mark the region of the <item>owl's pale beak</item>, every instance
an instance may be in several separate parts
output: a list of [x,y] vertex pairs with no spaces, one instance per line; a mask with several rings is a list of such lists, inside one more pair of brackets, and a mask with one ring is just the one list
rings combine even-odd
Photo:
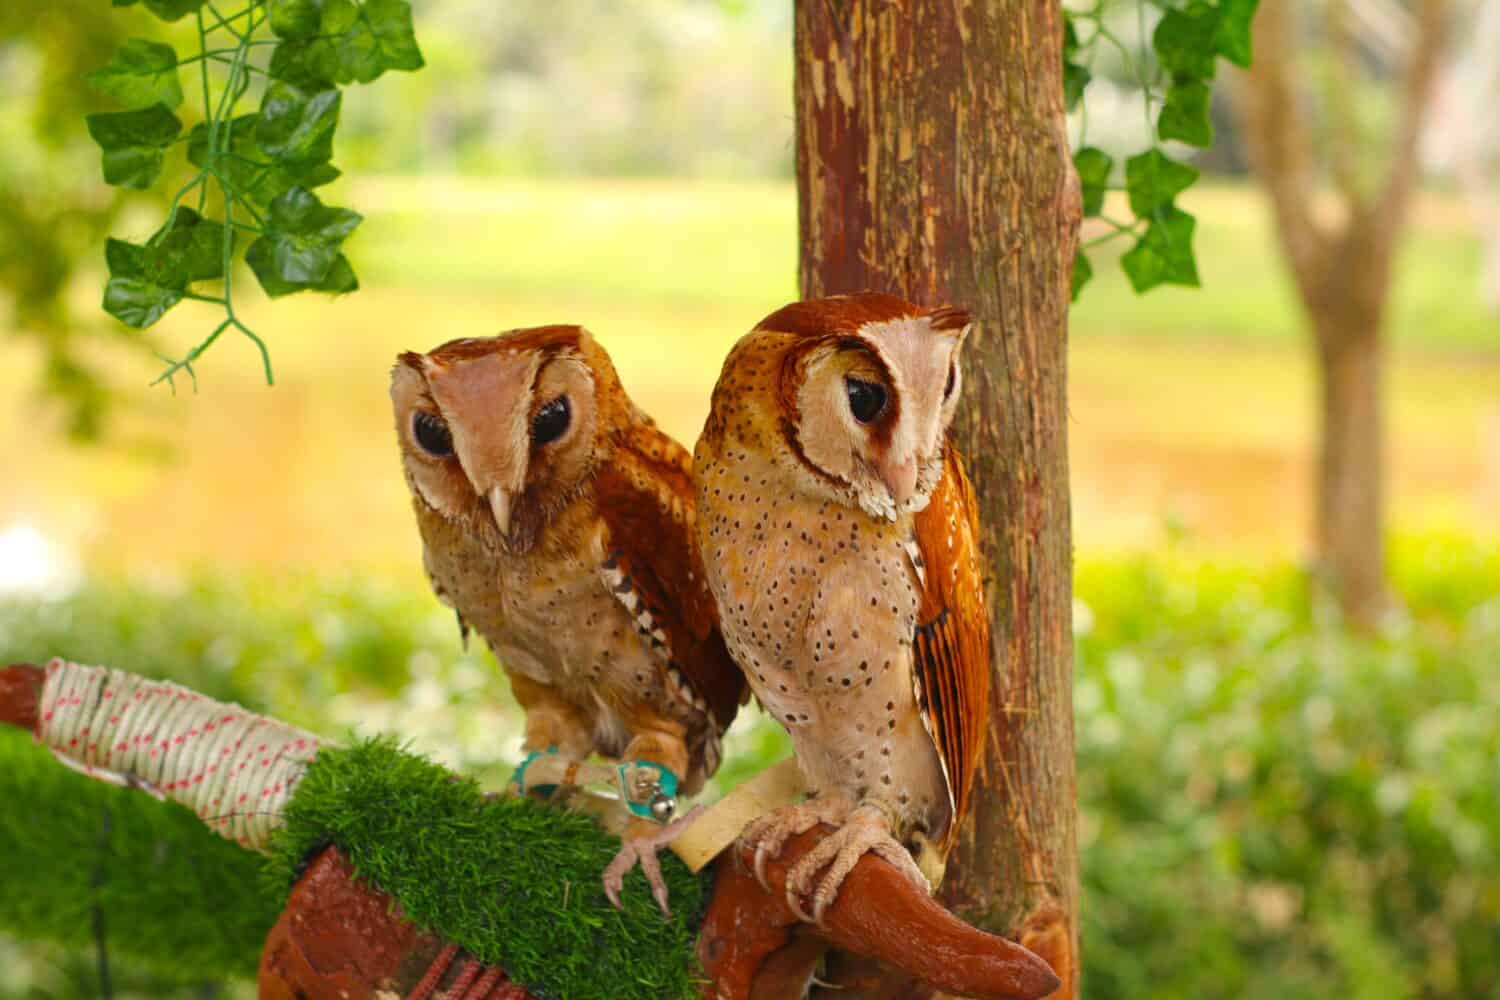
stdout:
[[489,491],[488,497],[493,516],[501,535],[508,535],[511,516],[512,500],[511,495],[502,487],[496,486]]
[[897,507],[902,508],[915,494],[917,485],[917,464],[915,456],[909,456],[902,460],[888,454],[877,463],[877,470],[882,480],[888,488]]

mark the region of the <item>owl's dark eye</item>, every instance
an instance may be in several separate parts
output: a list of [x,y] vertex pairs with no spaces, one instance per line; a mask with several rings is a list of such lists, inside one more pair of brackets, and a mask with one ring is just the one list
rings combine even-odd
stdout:
[[418,410],[413,417],[413,435],[420,446],[433,457],[446,457],[453,454],[453,448],[451,432],[442,418],[428,411]]
[[884,409],[887,398],[886,390],[880,384],[846,376],[845,383],[851,412],[860,423],[868,423],[875,419]]
[[950,368],[945,388],[943,397],[945,401],[952,397],[956,384],[957,366],[955,362]]
[[543,405],[537,412],[532,421],[532,437],[534,445],[541,446],[553,442],[562,436],[569,427],[571,419],[571,410],[568,397],[564,395],[556,398]]

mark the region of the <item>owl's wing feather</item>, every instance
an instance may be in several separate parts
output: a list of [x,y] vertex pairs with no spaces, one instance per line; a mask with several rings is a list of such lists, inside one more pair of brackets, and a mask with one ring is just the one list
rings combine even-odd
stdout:
[[596,472],[597,504],[607,532],[603,578],[635,619],[643,638],[662,654],[665,665],[678,673],[696,701],[704,704],[720,731],[728,726],[747,693],[744,678],[725,645],[694,538],[694,489],[691,477],[691,457],[680,445],[649,423],[639,423],[619,433],[613,458]]
[[914,664],[923,718],[942,759],[955,814],[947,834],[951,838],[965,812],[983,747],[988,719],[990,676],[990,621],[983,592],[977,502],[956,448],[950,442],[946,449],[944,474],[925,509],[914,517],[918,575],[923,591],[914,641]]

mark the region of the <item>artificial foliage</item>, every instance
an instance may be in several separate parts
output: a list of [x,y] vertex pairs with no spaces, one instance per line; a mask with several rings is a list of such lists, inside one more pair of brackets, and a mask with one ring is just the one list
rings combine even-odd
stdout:
[[251,853],[212,833],[193,813],[175,804],[87,778],[61,765],[25,732],[0,730],[0,901],[0,932],[92,952],[102,945],[110,956],[182,983],[254,975],[262,946],[305,862],[325,845],[338,844],[361,876],[390,894],[413,921],[507,972],[539,996],[557,998],[660,998],[696,995],[694,942],[708,885],[673,856],[662,856],[674,914],[663,919],[638,868],[626,880],[622,913],[605,900],[599,876],[620,845],[591,818],[528,800],[488,797],[472,782],[384,740],[322,750],[298,788],[270,856]]
[[[1166,141],[1201,148],[1212,146],[1211,87],[1220,57],[1245,69],[1251,62],[1251,23],[1259,0],[1096,0],[1090,7],[1068,10],[1064,39],[1064,101],[1068,112],[1079,111],[1079,134],[1073,157],[1081,188],[1084,217],[1101,221],[1109,231],[1078,248],[1071,279],[1074,299],[1094,274],[1088,250],[1122,237],[1134,241],[1118,262],[1137,294],[1163,284],[1199,285],[1193,242],[1196,219],[1177,205],[1177,197],[1197,181],[1200,171],[1170,154]],[[1150,139],[1148,148],[1126,159],[1122,174],[1111,154],[1087,142],[1088,104],[1085,95],[1099,51],[1112,49],[1130,71],[1145,100]],[[1118,220],[1106,212],[1105,194],[1112,189],[1127,192],[1132,220]],[[1134,13],[1140,48],[1128,44],[1112,27],[1112,17],[1122,12]]]
[[697,993],[693,944],[706,896],[706,878],[695,877],[675,856],[663,853],[661,865],[671,894],[672,918],[663,918],[638,867],[625,880],[622,912],[605,899],[599,877],[620,846],[589,817],[521,799],[487,797],[473,780],[454,778],[449,771],[384,740],[320,751],[289,805],[273,849],[272,881],[285,888],[321,846],[337,844],[361,876],[393,895],[410,918],[507,973],[538,995],[570,1000],[686,997]]
[[[362,220],[356,211],[325,205],[313,191],[340,176],[332,161],[344,84],[372,82],[389,70],[411,71],[423,67],[408,0],[249,0],[224,8],[199,0],[144,0],[145,9],[166,22],[194,18],[197,50],[181,57],[170,44],[143,38],[130,38],[108,63],[88,75],[88,82],[121,108],[88,116],[86,127],[100,149],[105,182],[129,190],[175,190],[164,223],[141,244],[111,238],[106,247],[105,310],[132,328],[148,328],[184,299],[220,305],[224,318],[181,359],[169,359],[159,381],[194,372],[193,363],[226,331],[240,332],[258,347],[267,381],[273,380],[267,345],[236,311],[235,263],[242,258],[268,296],[276,297],[307,290],[340,293],[356,290],[359,282],[342,246]],[[113,0],[114,6],[131,6],[138,0]]]
[[95,950],[101,938],[108,952],[175,981],[193,982],[254,974],[262,944],[286,897],[264,881],[265,859],[215,835],[188,809],[133,791],[92,780],[63,766],[24,732],[0,728],[0,929],[21,938]]

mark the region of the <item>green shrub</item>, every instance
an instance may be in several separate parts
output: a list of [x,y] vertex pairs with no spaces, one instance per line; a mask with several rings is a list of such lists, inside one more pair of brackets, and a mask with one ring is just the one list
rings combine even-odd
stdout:
[[1396,563],[1409,615],[1385,635],[1361,640],[1315,620],[1297,573],[1287,568],[1237,569],[1165,556],[1079,566],[1076,713],[1084,884],[1086,994],[1093,1000],[1120,997],[1371,998],[1500,996],[1500,555],[1445,539],[1398,547]]
[[[1406,612],[1385,634],[1365,640],[1348,636],[1313,602],[1297,566],[1214,563],[1175,552],[1080,562],[1078,569],[1076,721],[1084,888],[1085,991],[1090,998],[1500,998],[1500,546],[1444,537],[1399,541],[1391,556]],[[503,685],[481,643],[461,653],[453,620],[430,597],[355,578],[277,580],[203,577],[175,586],[97,582],[62,600],[0,602],[0,661],[62,655],[174,679],[338,737],[352,720],[396,731],[430,753],[419,732],[448,727],[503,698]],[[724,777],[738,781],[784,751],[785,736],[764,720],[734,733]],[[481,733],[453,765],[502,761],[516,733]]]

